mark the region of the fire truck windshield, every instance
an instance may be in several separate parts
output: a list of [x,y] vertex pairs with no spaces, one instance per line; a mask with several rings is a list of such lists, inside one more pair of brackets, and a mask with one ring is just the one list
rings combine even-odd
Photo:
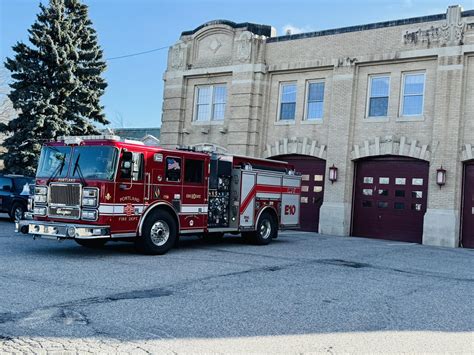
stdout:
[[[44,146],[42,150],[38,166],[37,177],[50,178],[48,179],[69,177],[76,178],[110,180],[114,179],[118,156],[118,150],[111,146],[80,146],[72,148],[65,146]],[[70,168],[71,162],[73,162],[74,167]]]
[[71,147],[65,147],[45,146],[42,148],[41,155],[39,161],[37,173],[37,177],[44,177],[51,178],[54,174],[56,178],[57,177],[66,177],[68,170],[71,154]]
[[81,174],[84,179],[94,179],[111,180],[114,178],[118,153],[116,148],[109,146],[80,146],[74,148],[73,155],[71,161],[74,162],[74,167],[69,174],[71,178],[81,178]]

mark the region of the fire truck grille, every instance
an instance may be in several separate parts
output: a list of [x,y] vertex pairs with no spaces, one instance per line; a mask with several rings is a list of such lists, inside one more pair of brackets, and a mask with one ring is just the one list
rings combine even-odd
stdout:
[[49,203],[51,204],[63,206],[80,206],[81,188],[81,184],[50,184],[50,192]]
[[48,216],[52,217],[70,219],[79,219],[80,217],[80,210],[78,207],[74,208],[70,207],[64,207],[54,206],[48,208]]

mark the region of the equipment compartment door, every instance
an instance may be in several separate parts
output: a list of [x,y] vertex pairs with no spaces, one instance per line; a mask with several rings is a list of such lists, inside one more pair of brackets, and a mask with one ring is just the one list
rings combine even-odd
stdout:
[[282,190],[281,217],[281,225],[288,227],[298,226],[300,219],[300,192],[301,178],[296,176],[292,177],[283,177]]
[[240,210],[240,226],[246,228],[253,227],[255,222],[254,221],[255,206],[256,188],[256,173],[251,171],[242,171],[241,195]]

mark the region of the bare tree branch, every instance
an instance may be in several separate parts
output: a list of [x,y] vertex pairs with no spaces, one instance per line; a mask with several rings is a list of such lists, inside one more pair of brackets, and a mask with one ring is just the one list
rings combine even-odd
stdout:
[[0,123],[7,124],[11,120],[17,117],[17,113],[13,106],[11,101],[7,96],[10,91],[9,83],[10,77],[7,70],[3,66],[0,70]]

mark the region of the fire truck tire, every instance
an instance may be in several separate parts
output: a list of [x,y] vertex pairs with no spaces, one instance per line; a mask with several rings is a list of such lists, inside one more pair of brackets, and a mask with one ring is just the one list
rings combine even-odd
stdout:
[[256,231],[243,233],[242,235],[244,239],[255,245],[266,245],[270,243],[273,239],[277,237],[278,229],[277,223],[274,217],[271,213],[267,212],[263,212],[258,222]]
[[74,239],[76,242],[78,244],[85,247],[94,249],[95,248],[100,248],[104,246],[106,244],[107,240],[105,239]]
[[138,251],[145,254],[154,255],[161,255],[166,253],[174,246],[177,239],[177,225],[174,218],[167,211],[161,210],[157,210],[152,212],[145,220],[142,231],[142,236],[138,237],[135,242],[135,245]]

